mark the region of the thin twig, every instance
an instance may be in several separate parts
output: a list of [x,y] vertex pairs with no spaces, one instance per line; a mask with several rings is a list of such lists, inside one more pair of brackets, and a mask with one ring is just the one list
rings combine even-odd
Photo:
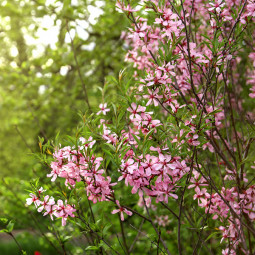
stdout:
[[74,58],[76,65],[76,66],[80,80],[81,81],[84,94],[84,98],[87,104],[89,110],[91,111],[91,108],[88,97],[86,86],[82,76],[80,68],[77,57],[75,49],[73,40],[71,35],[70,34],[68,23],[66,24],[67,28],[67,31],[69,35],[71,43],[72,50],[73,52]]

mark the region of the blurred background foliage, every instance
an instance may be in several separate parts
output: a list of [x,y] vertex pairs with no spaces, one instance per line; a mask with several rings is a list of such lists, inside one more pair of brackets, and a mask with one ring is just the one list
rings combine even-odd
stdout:
[[30,174],[36,163],[28,154],[32,151],[38,151],[38,136],[43,137],[47,140],[52,138],[59,132],[70,135],[80,119],[78,115],[78,111],[86,112],[87,107],[82,86],[86,86],[89,102],[92,108],[98,107],[102,97],[99,87],[103,87],[107,76],[116,74],[122,67],[123,49],[120,37],[126,22],[126,18],[114,9],[115,1],[71,0],[58,1],[40,0],[10,0],[1,2],[0,21],[0,117],[1,121],[0,130],[0,176],[17,176],[26,179],[30,179]]
[[[25,248],[29,246],[26,242],[35,243],[33,232],[36,228],[42,239],[37,239],[37,247],[31,247],[26,251],[31,255],[37,248],[44,254],[56,254],[56,250],[51,253],[52,247],[49,242],[55,242],[57,237],[45,237],[44,233],[50,234],[48,227],[51,223],[49,219],[42,217],[38,220],[34,220],[34,215],[25,205],[25,200],[28,196],[29,180],[35,176],[44,178],[49,170],[31,154],[41,151],[38,145],[39,137],[43,137],[45,141],[53,139],[57,133],[73,135],[80,120],[79,112],[98,111],[98,106],[102,101],[102,93],[100,88],[104,87],[108,76],[115,76],[123,67],[123,58],[125,50],[121,39],[121,33],[127,25],[127,21],[124,15],[116,11],[114,0],[101,1],[93,0],[1,0],[0,6],[0,134],[0,216],[9,219],[15,219],[15,229],[25,229],[30,231],[30,235],[22,233],[17,237]],[[2,233],[0,239],[0,254],[18,254],[17,245],[12,241],[2,240]],[[90,111],[86,102],[87,96],[89,99]],[[75,252],[79,254],[79,244]],[[85,86],[87,95],[83,92]],[[44,188],[51,188],[50,184]],[[72,229],[73,236],[76,230]],[[61,229],[64,237],[65,232]]]

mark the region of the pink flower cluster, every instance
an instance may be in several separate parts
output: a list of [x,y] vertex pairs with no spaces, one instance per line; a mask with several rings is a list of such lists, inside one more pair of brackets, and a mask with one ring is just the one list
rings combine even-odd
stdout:
[[[126,56],[126,60],[132,63],[136,70],[134,76],[139,85],[137,90],[136,101],[127,109],[130,113],[129,131],[123,131],[125,141],[131,148],[122,160],[120,171],[122,175],[119,179],[132,187],[132,193],[138,192],[140,197],[147,195],[149,200],[155,196],[157,202],[162,201],[167,202],[169,197],[177,198],[176,192],[180,179],[190,171],[189,161],[177,156],[172,157],[166,141],[160,141],[160,148],[151,148],[151,152],[144,155],[136,152],[138,146],[137,141],[142,141],[144,135],[150,131],[152,127],[145,127],[146,124],[151,123],[153,114],[159,112],[168,115],[177,116],[183,108],[188,112],[194,108],[201,112],[197,114],[187,114],[179,119],[179,130],[172,129],[169,133],[172,144],[176,150],[182,153],[184,148],[189,151],[196,146],[214,152],[217,144],[210,142],[218,140],[224,144],[224,149],[229,148],[228,154],[235,153],[236,148],[220,134],[219,130],[231,124],[227,121],[222,93],[213,93],[204,89],[210,75],[215,76],[215,83],[227,85],[239,82],[239,74],[235,71],[240,61],[237,50],[232,46],[238,43],[236,39],[239,35],[233,36],[236,27],[240,25],[242,33],[255,15],[255,2],[251,0],[246,1],[238,0],[213,0],[207,1],[201,0],[195,1],[189,0],[181,1],[186,11],[177,12],[170,0],[161,5],[158,0],[150,0],[145,3],[149,14],[131,18],[129,17],[133,24],[125,38],[130,48]],[[225,224],[219,227],[223,235],[223,239],[227,239],[229,247],[223,250],[223,254],[236,254],[236,249],[244,237],[242,233],[242,223],[239,218],[246,215],[250,221],[254,222],[254,186],[246,187],[241,191],[236,188],[220,188],[219,193],[210,193],[207,188],[210,184],[194,169],[189,188],[194,188],[195,192],[194,199],[198,199],[198,206],[205,208],[205,212],[213,215],[213,219]],[[252,85],[250,97],[255,98],[255,55],[253,47],[249,56],[254,68],[249,73],[250,80],[245,83]],[[238,179],[236,170],[223,169],[226,174],[225,181],[232,181]],[[230,92],[229,100],[234,110],[242,110],[242,102],[236,100]],[[188,31],[193,28],[195,21],[200,25],[193,34]],[[155,124],[155,133],[163,122],[160,118]],[[203,133],[196,129],[202,125],[209,128]],[[232,74],[231,79],[226,71],[231,66]],[[219,168],[225,167],[226,162],[219,162]],[[217,35],[216,50],[212,44]],[[238,94],[242,91],[241,86],[236,85]],[[154,111],[146,112],[144,105]],[[120,139],[115,135],[115,146]],[[149,11],[153,12],[156,16],[150,15]],[[242,177],[245,183],[245,172]],[[150,122],[146,122],[146,118],[150,118]],[[202,144],[200,137],[204,138]]]
[[[255,222],[255,185],[253,185],[240,192],[237,191],[236,187],[228,188],[222,187],[219,193],[210,193],[207,189],[208,184],[206,180],[195,170],[193,170],[193,176],[191,179],[191,185],[187,188],[194,188],[195,192],[194,199],[198,200],[198,205],[205,209],[205,213],[213,215],[212,219],[220,221],[225,226],[219,226],[218,228],[222,233],[222,237],[221,241],[226,240],[230,248],[223,250],[222,254],[231,254],[236,255],[235,249],[244,238],[242,230],[242,223],[239,218],[243,215],[246,215],[250,222]],[[230,179],[227,174],[225,179]],[[226,251],[230,252],[231,253],[226,253]]]
[[255,65],[255,50],[254,48],[254,52],[250,53],[249,56],[249,57],[252,62],[253,66],[253,70],[250,72],[249,77],[248,84],[251,84],[252,85],[251,89],[251,93],[248,95],[252,98],[255,98],[255,69],[254,71]]
[[54,160],[51,164],[52,172],[46,176],[52,177],[52,181],[55,181],[57,177],[61,177],[65,179],[65,185],[71,187],[75,187],[76,183],[81,181],[84,182],[89,200],[92,200],[94,204],[98,201],[103,201],[107,200],[107,196],[111,197],[113,192],[112,186],[116,184],[111,183],[111,178],[108,176],[104,176],[105,170],[101,167],[103,159],[100,157],[96,157],[92,154],[91,150],[95,142],[91,137],[87,140],[82,137],[79,140],[79,144],[77,149],[69,146],[56,150],[54,154],[53,153]]
[[52,221],[54,216],[58,218],[62,218],[62,226],[65,226],[68,217],[75,217],[75,215],[73,214],[76,210],[73,205],[68,205],[70,204],[65,203],[61,200],[58,200],[55,204],[55,199],[52,197],[47,196],[49,195],[43,196],[42,193],[46,191],[42,189],[44,188],[40,188],[36,193],[37,194],[30,193],[30,198],[26,198],[26,203],[27,205],[31,205],[33,203],[37,209],[38,212],[43,212],[43,216],[49,215]]
[[155,223],[156,223],[160,226],[165,227],[169,225],[171,221],[172,220],[170,220],[168,215],[159,215],[161,216],[156,216],[156,218]]
[[[191,86],[189,65],[187,58],[190,53],[193,82],[196,89],[204,78],[203,75],[208,67],[214,64],[218,73],[220,67],[225,65],[231,59],[231,55],[219,50],[218,56],[213,56],[213,54],[206,44],[201,44],[198,48],[198,44],[202,42],[203,37],[198,37],[198,43],[189,42],[188,46],[185,38],[183,16],[181,20],[173,11],[170,5],[166,3],[164,7],[159,7],[157,1],[152,1],[157,7],[156,12],[159,18],[155,18],[154,25],[148,25],[148,20],[145,18],[140,18],[135,20],[134,28],[132,28],[127,36],[127,41],[131,48],[126,56],[126,60],[134,63],[135,68],[146,71],[146,77],[140,76],[139,81],[140,83],[138,95],[142,94],[142,98],[146,99],[146,106],[153,106],[158,107],[159,105],[165,110],[177,114],[179,110],[186,106],[187,103],[194,102],[200,108],[202,98],[203,94],[198,91],[198,97],[190,97],[189,101],[180,103],[180,90],[183,96],[184,96],[192,90]],[[216,125],[221,124],[220,120],[224,119],[222,103],[222,98],[219,97],[214,99],[215,103],[214,106],[206,106],[208,113],[218,110],[214,115],[216,120]],[[160,43],[164,44],[168,42],[170,47],[173,47],[173,55],[168,62],[160,63],[155,59],[160,49],[162,55],[167,55],[166,50],[159,46]],[[203,4],[201,8],[201,16],[205,15],[209,19],[209,13],[206,14],[206,9]],[[178,47],[173,46],[173,40],[180,40]],[[208,35],[212,38],[215,28],[212,28],[212,31],[209,30]],[[207,146],[212,152],[212,147],[208,142]],[[220,74],[218,79],[223,80]],[[195,7],[199,3],[194,3]],[[202,32],[207,33],[207,31],[202,30]],[[207,123],[211,122],[208,118]],[[223,6],[223,2],[219,4]],[[136,72],[135,77],[138,77]]]
[[156,127],[159,127],[161,124],[159,120],[154,120],[152,116],[152,112],[146,112],[146,107],[145,107],[138,105],[137,107],[136,103],[132,103],[130,107],[128,107],[127,111],[130,112],[130,125],[128,126],[128,130],[122,130],[121,132],[121,136],[119,137],[116,133],[112,132],[110,126],[105,120],[101,120],[101,125],[98,127],[102,127],[102,138],[112,145],[116,146],[118,142],[124,141],[123,145],[124,144],[137,145],[137,143],[136,139],[140,140],[140,136],[141,134],[146,135],[150,130],[154,129],[155,134],[157,132]]
[[[184,175],[186,175],[189,171],[186,161],[181,159],[180,157],[172,157],[168,152],[169,149],[166,147],[162,149],[151,147],[150,149],[152,153],[144,155],[136,155],[132,149],[126,152],[123,159],[122,158],[119,171],[121,175],[118,180],[119,181],[125,180],[125,184],[131,186],[133,195],[138,192],[140,197],[147,196],[150,198],[156,198],[156,202],[168,202],[168,198],[171,197],[177,199],[176,191],[178,188],[178,184]],[[102,120],[103,132],[102,137],[109,143],[117,147],[121,141],[123,146],[129,145],[128,146],[136,148],[138,147],[137,141],[153,129],[155,134],[157,132],[157,128],[162,125],[159,120],[153,120],[150,112],[146,112],[146,107],[145,107],[132,103],[130,107],[126,110],[131,114],[129,115],[130,123],[128,132],[122,130],[121,134],[123,136],[119,137],[109,129],[106,122]],[[196,139],[199,136],[192,134],[192,130],[187,136],[190,144],[196,146],[198,143]],[[151,135],[148,139],[152,139]]]
[[118,177],[120,182],[124,178],[126,185],[132,186],[132,194],[138,193],[141,198],[145,195],[151,197],[149,198],[155,197],[157,202],[163,202],[168,203],[168,198],[171,197],[175,199],[179,197],[175,194],[178,187],[178,183],[185,174],[189,172],[189,168],[186,164],[185,160],[181,160],[180,157],[173,157],[157,148],[151,147],[151,151],[154,151],[157,156],[152,155],[148,154],[144,156],[142,155],[137,157],[133,156],[127,158],[123,160],[119,171],[121,172],[122,176]]

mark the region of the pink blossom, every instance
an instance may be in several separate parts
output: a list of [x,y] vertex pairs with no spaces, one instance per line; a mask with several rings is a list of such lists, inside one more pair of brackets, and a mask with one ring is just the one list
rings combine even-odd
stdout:
[[153,91],[149,89],[148,88],[149,95],[145,95],[144,98],[148,98],[149,100],[146,105],[147,106],[151,104],[152,103],[155,105],[153,106],[158,106],[159,102],[158,104],[158,99],[162,98],[163,97],[162,95],[158,95],[159,91],[158,87],[155,91]]
[[134,102],[133,104],[132,102],[131,107],[127,108],[127,112],[128,111],[132,113],[130,116],[130,119],[139,119],[137,120],[141,119],[141,118],[140,114],[144,112],[145,112],[146,108],[147,107],[143,107],[139,105],[137,108],[137,106]]
[[124,221],[124,214],[122,213],[125,213],[130,216],[133,214],[132,212],[121,206],[120,205],[119,201],[117,199],[115,202],[119,208],[120,209],[116,209],[112,211],[112,214],[120,213],[121,217],[121,220]]
[[44,208],[47,212],[47,208],[55,204],[54,198],[52,196],[50,199],[48,195],[44,197],[44,201],[41,202],[41,206],[38,208],[38,212],[42,212],[42,211]]
[[99,105],[100,111],[98,112],[97,113],[98,116],[100,113],[103,113],[103,115],[107,115],[105,114],[111,110],[108,108],[107,107],[107,103],[103,103],[105,104],[101,104]]
[[137,10],[133,9],[129,4],[125,6],[124,3],[122,3],[118,0],[116,4],[116,7],[124,11],[128,12],[128,15],[133,12],[137,12]]
[[209,3],[212,7],[211,7],[207,10],[211,11],[215,11],[214,10],[218,13],[220,13],[222,9],[225,5],[225,2],[224,4],[223,0],[215,0],[214,4],[213,2]]
[[247,6],[247,12],[248,10],[247,16],[255,17],[255,5],[254,1],[247,1],[249,2]]

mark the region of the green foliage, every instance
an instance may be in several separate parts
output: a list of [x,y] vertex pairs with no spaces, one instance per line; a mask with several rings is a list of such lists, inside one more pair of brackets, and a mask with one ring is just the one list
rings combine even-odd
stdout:
[[[60,198],[72,200],[74,195],[63,184],[60,192],[56,192],[56,185],[44,181],[49,169],[47,165],[55,145],[58,146],[58,138],[56,134],[66,134],[73,135],[80,120],[78,112],[83,116],[88,116],[90,111],[85,100],[84,85],[88,96],[91,109],[96,112],[106,90],[108,96],[116,94],[109,80],[112,75],[116,76],[121,68],[124,51],[122,47],[121,33],[127,23],[125,17],[117,12],[114,7],[115,1],[86,1],[82,0],[74,1],[51,1],[41,0],[31,1],[11,0],[1,2],[0,25],[0,117],[1,121],[0,132],[0,178],[6,177],[0,181],[0,202],[1,232],[10,233],[14,229],[37,229],[39,236],[34,238],[26,235],[19,240],[22,248],[30,254],[37,250],[44,254],[56,254],[62,251],[61,245],[65,245],[75,254],[82,254],[85,249],[84,240],[79,239],[80,232],[79,227],[75,226],[66,232],[58,224],[49,230],[47,226],[51,226],[51,221],[42,216],[37,218],[35,210],[25,206],[28,191],[32,193],[37,186],[39,178],[45,189],[50,190]],[[0,243],[0,254],[18,254],[18,248],[14,241]],[[41,40],[56,35],[56,43],[41,44]],[[48,20],[55,28],[52,34],[46,33],[50,28],[44,27]],[[70,246],[73,238],[77,238],[80,245],[76,246]],[[63,231],[60,237],[53,235],[57,231]],[[82,188],[76,193],[85,195]],[[99,17],[95,18],[95,12],[101,13]],[[36,176],[35,180],[30,183],[26,180],[30,180]],[[39,41],[35,41],[38,36],[43,37]],[[39,247],[30,244],[40,243]],[[57,246],[52,248],[51,242]],[[16,222],[14,227],[14,218]]]
[[[0,128],[0,146],[1,150],[0,157],[1,177],[10,173],[30,179],[30,169],[34,168],[37,163],[27,153],[38,152],[37,136],[43,137],[45,142],[53,138],[58,131],[62,133],[71,134],[75,129],[79,121],[78,111],[87,112],[88,108],[84,99],[84,83],[90,100],[90,104],[93,110],[97,109],[101,96],[99,88],[104,88],[108,75],[116,75],[121,66],[119,61],[123,58],[122,42],[120,38],[121,32],[125,24],[125,18],[114,10],[113,1],[104,1],[101,8],[98,1],[77,1],[76,5],[69,1],[55,1],[52,5],[45,1],[19,1],[11,0],[1,7],[0,19],[3,21],[0,35],[1,43],[0,51],[1,55],[0,74],[1,83],[0,92],[0,116],[2,124]],[[42,31],[41,23],[48,20],[56,25],[56,31],[59,30],[56,43],[44,46],[32,45],[28,38],[36,38]],[[101,14],[97,21],[93,21],[93,15],[98,10]],[[73,34],[74,30],[78,31],[71,42],[68,34]]]

